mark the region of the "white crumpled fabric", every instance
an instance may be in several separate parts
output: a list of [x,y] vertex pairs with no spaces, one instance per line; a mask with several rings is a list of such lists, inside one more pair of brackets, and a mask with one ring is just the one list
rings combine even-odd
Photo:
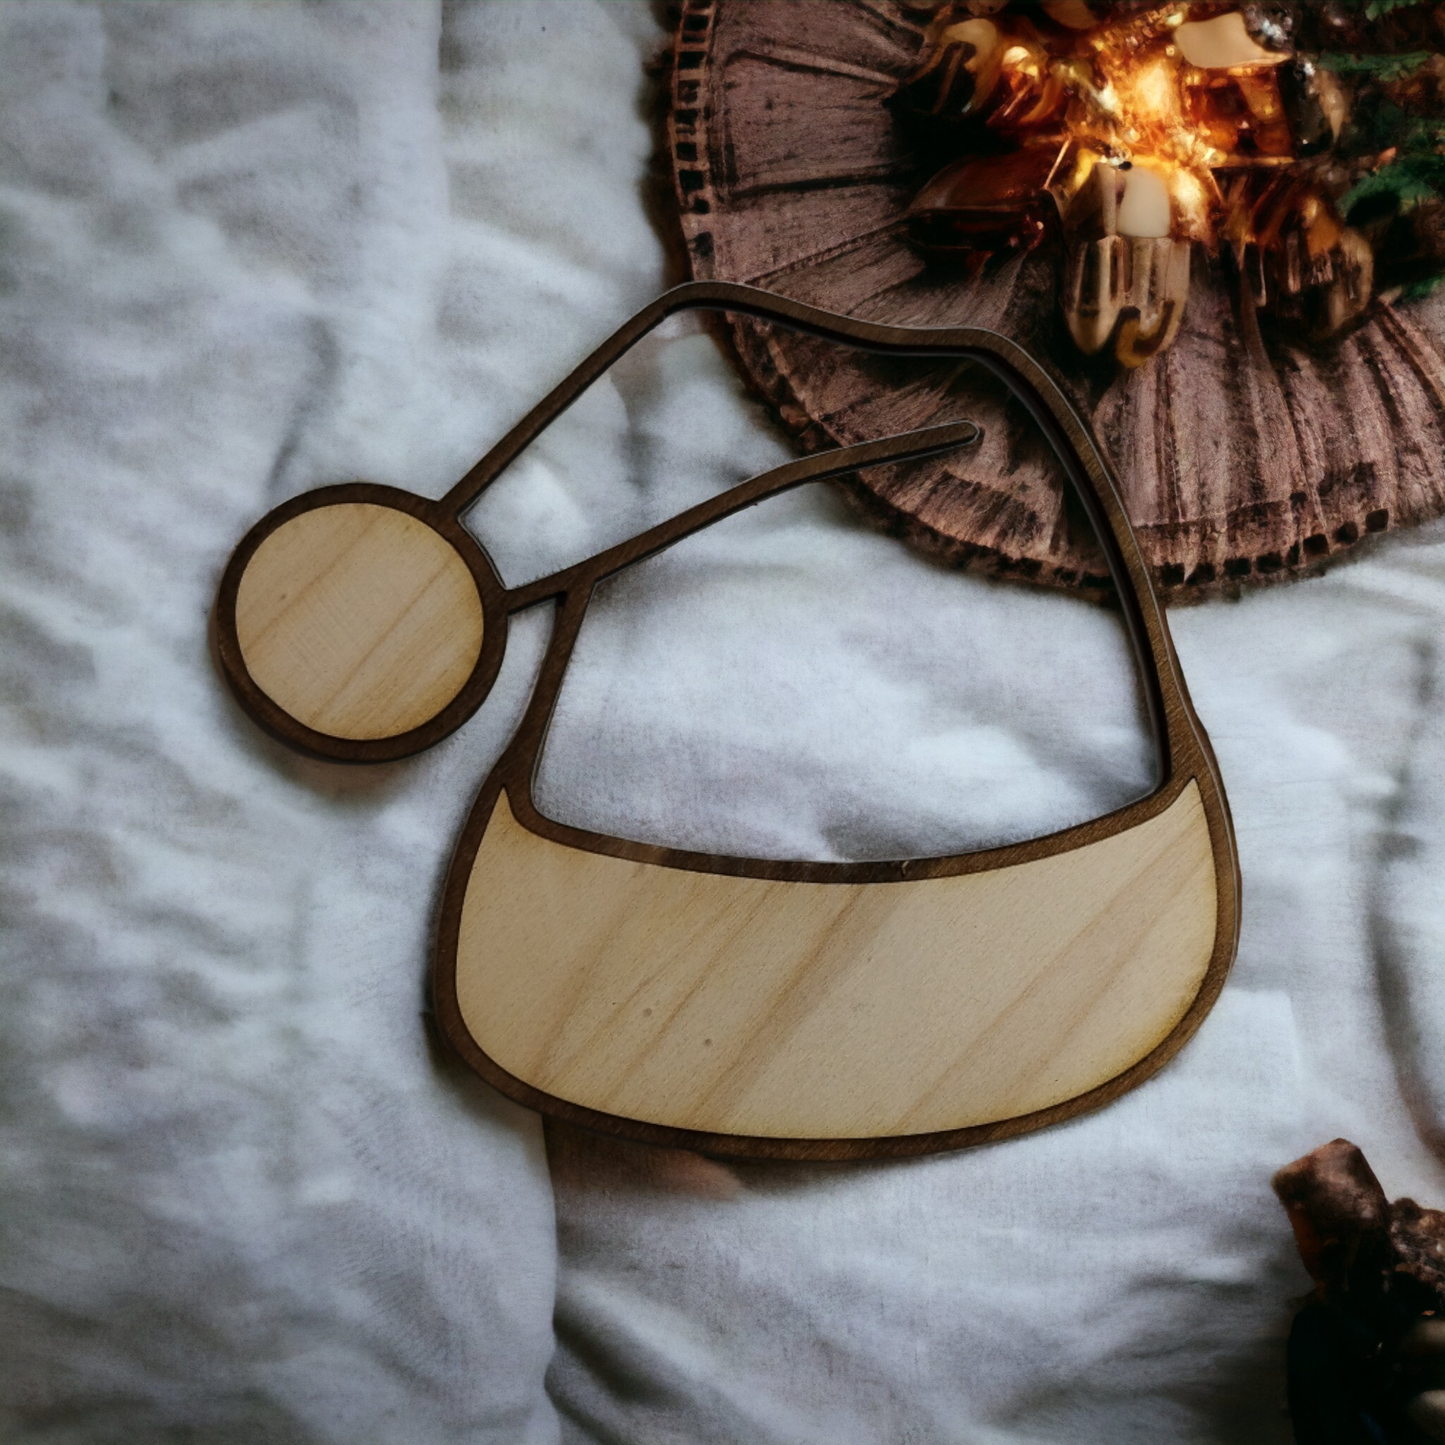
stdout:
[[[646,4],[11,4],[0,7],[0,335],[5,1002],[0,1012],[0,1438],[29,1445],[533,1442],[1042,1445],[1285,1441],[1281,1341],[1305,1279],[1267,1180],[1275,1166],[1339,1133],[1362,1144],[1391,1192],[1445,1199],[1445,701],[1437,648],[1445,613],[1445,533],[1393,537],[1323,578],[1174,613],[1178,649],[1230,789],[1245,881],[1245,929],[1234,978],[1198,1037],[1158,1078],[1100,1114],[999,1146],[925,1160],[856,1166],[734,1166],[552,1130],[494,1095],[428,1043],[423,986],[436,893],[462,813],[517,716],[546,637],[544,615],[517,619],[499,686],[473,723],[421,759],[368,771],[302,762],[259,735],[227,698],[206,657],[206,613],[229,548],[267,507],[310,487],[360,476],[437,496],[592,345],[666,283],[663,248],[649,221],[646,61],[663,35]],[[540,798],[554,814],[634,837],[770,855],[847,858],[937,851],[1032,834],[1103,811],[1147,787],[1149,762],[1116,623],[1085,602],[946,572],[859,526],[826,488],[765,504],[607,585],[590,616],[543,763]],[[545,573],[790,455],[705,333],[675,323],[604,380],[488,494],[472,519],[510,582]]]

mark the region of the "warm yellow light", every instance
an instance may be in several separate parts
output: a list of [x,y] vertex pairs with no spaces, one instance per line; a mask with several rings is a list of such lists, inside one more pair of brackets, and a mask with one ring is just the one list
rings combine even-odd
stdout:
[[[1138,235],[1154,234],[1165,195],[1172,214],[1170,233],[1211,246],[1217,243],[1217,209],[1223,202],[1212,168],[1233,158],[1219,148],[1225,141],[1189,120],[1191,87],[1222,83],[1229,70],[1219,62],[1233,62],[1243,54],[1238,35],[1248,35],[1241,15],[1234,13],[1226,25],[1191,20],[1192,6],[1180,3],[1155,11],[1148,27],[1107,22],[1086,38],[1094,56],[1076,56],[1046,64],[1036,45],[999,36],[997,53],[1003,72],[1037,83],[1042,76],[1071,95],[1066,121],[1068,136],[1049,186],[1063,206],[1099,164],[1144,167],[1150,175],[1137,177],[1135,205]],[[1276,121],[1279,108],[1265,67],[1253,66],[1246,82],[1255,120]],[[1208,72],[1189,62],[1203,59],[1217,64]],[[1254,165],[1272,164],[1273,157],[1254,157]]]
[[1210,230],[1210,195],[1202,181],[1192,170],[1175,166],[1169,173],[1169,187],[1176,214],[1183,223],[1181,230],[1191,239],[1206,240]]
[[1166,59],[1161,58],[1143,65],[1135,74],[1132,81],[1132,99],[1143,123],[1153,122],[1168,124],[1177,123],[1179,113],[1177,73]]

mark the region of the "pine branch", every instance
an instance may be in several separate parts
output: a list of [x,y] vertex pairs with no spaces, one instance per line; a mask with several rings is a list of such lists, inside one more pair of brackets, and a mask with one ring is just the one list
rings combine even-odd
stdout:
[[[1407,78],[1415,73],[1432,58],[1432,52],[1420,51],[1397,54],[1350,54],[1334,52],[1324,52],[1315,57],[1317,64],[1338,74],[1370,77],[1386,83]],[[1415,3],[1415,0],[1404,0],[1404,3]]]
[[1360,179],[1341,200],[1340,208],[1348,217],[1365,203],[1371,203],[1369,209],[1382,213],[1400,213],[1423,201],[1445,195],[1445,157],[1437,154],[1422,154],[1399,159]]

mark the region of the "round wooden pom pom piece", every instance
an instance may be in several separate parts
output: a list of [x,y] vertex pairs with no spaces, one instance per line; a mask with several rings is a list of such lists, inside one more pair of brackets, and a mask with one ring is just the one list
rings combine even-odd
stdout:
[[285,521],[261,541],[240,578],[235,611],[236,634],[245,667],[258,688],[295,720],[318,733],[354,742],[396,737],[428,722],[453,700],[473,672],[481,652],[484,629],[482,600],[468,565],[453,545],[424,521],[395,508],[363,501],[322,505]]

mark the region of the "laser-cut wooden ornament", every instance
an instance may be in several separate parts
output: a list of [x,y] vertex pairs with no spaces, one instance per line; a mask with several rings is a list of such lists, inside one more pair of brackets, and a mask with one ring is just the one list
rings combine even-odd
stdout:
[[[405,757],[448,736],[479,707],[498,671],[510,614],[544,602],[557,604],[552,636],[527,710],[466,820],[445,884],[433,971],[434,1009],[447,1040],[480,1075],[518,1102],[592,1128],[647,1141],[739,1156],[832,1159],[920,1153],[1018,1134],[1099,1106],[1146,1079],[1183,1045],[1215,1001],[1236,950],[1239,879],[1227,805],[1208,741],[1192,710],[1158,599],[1105,460],[1052,377],[1018,346],[988,331],[875,326],[727,283],[692,283],[664,295],[622,327],[525,418],[440,502],[366,483],[324,488],[277,507],[242,540],[225,571],[212,619],[220,671],[252,719],[295,748],[332,761],[373,762]],[[1160,770],[1151,795],[1100,819],[1022,844],[948,857],[856,864],[784,862],[686,852],[563,826],[538,812],[531,791],[550,716],[594,588],[605,578],[770,495],[863,468],[941,455],[980,441],[973,422],[955,421],[790,462],[546,578],[508,589],[459,518],[489,483],[604,370],[670,313],[698,307],[755,317],[876,354],[970,358],[1009,386],[1054,448],[1099,536],[1144,679]]]
[[[921,164],[886,100],[917,61],[934,5],[903,0],[683,0],[673,52],[666,145],[688,269],[693,278],[745,282],[817,306],[885,324],[997,328],[1057,363],[1072,401],[1108,448],[1155,584],[1173,601],[1286,576],[1325,563],[1369,535],[1419,524],[1445,514],[1445,353],[1420,308],[1377,304],[1359,329],[1324,348],[1261,333],[1220,263],[1196,253],[1188,307],[1175,344],[1146,367],[1129,372],[1080,357],[1058,317],[1062,258],[1045,247],[972,281],[925,262],[908,240],[906,212],[937,163]],[[867,517],[926,553],[1000,575],[1053,585],[1107,588],[1107,574],[1092,537],[1070,514],[1067,485],[996,382],[947,364],[900,371],[872,356],[844,356],[742,318],[730,328],[742,369],[808,450],[916,427],[965,406],[987,433],[978,452],[865,474],[849,489]]]

